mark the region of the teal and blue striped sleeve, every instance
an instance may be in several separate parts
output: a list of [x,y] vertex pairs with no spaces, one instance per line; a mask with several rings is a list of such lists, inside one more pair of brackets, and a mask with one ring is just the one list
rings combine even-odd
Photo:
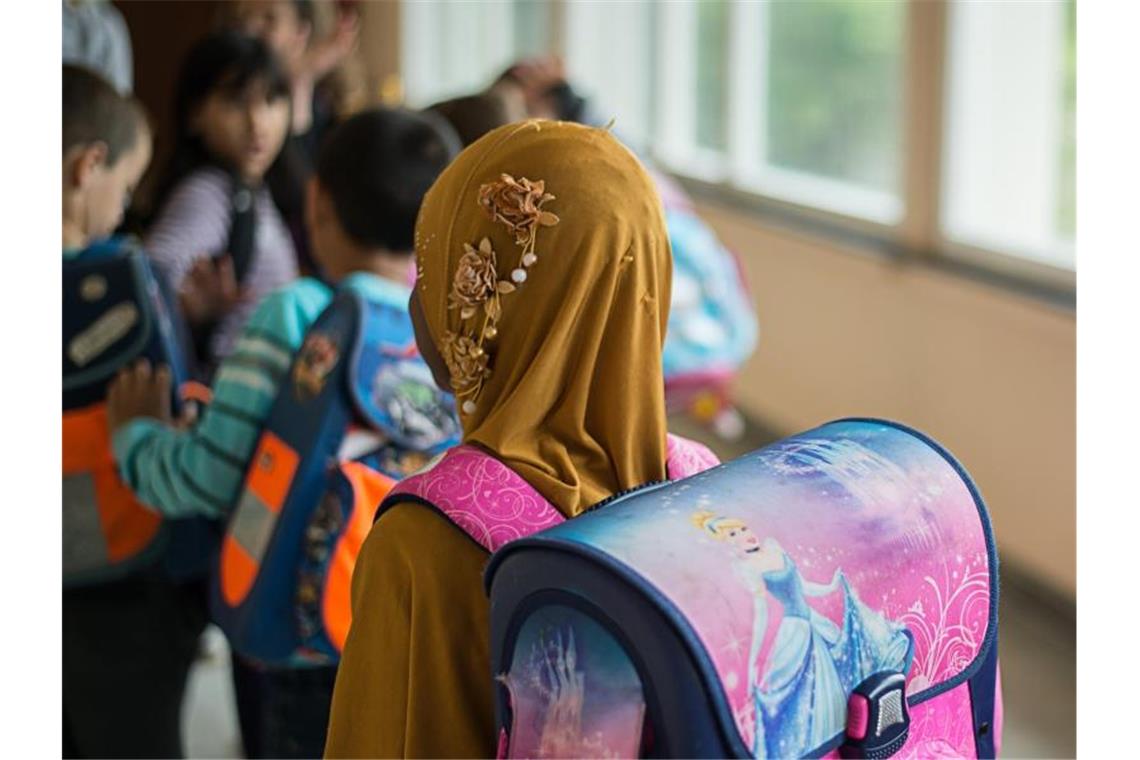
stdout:
[[330,301],[330,290],[314,280],[301,280],[266,297],[249,320],[231,354],[219,366],[212,385],[213,399],[194,426],[182,431],[152,419],[137,419],[121,427],[113,436],[113,450],[122,477],[141,501],[169,517],[200,515],[213,517],[227,514],[237,499],[248,463],[270,409],[307,329]]

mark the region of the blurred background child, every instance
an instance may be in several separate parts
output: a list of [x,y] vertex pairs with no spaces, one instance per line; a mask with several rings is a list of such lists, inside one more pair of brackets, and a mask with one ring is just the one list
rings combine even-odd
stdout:
[[142,108],[134,99],[120,95],[95,73],[74,65],[63,65],[63,136],[62,233],[64,255],[73,255],[111,234],[122,220],[125,208],[151,158],[151,134]]
[[[116,460],[125,481],[142,500],[168,516],[228,515],[238,497],[248,464],[266,417],[308,329],[334,297],[332,288],[314,279],[303,278],[267,297],[256,310],[213,379],[213,400],[197,424],[186,430],[172,426],[168,406],[169,376],[142,364],[121,374],[110,390],[108,414]],[[403,315],[407,332],[408,272],[411,264],[415,220],[424,194],[458,149],[458,140],[444,122],[409,111],[377,110],[360,113],[333,131],[321,154],[307,200],[308,220],[317,259],[329,279]],[[246,754],[252,757],[316,757],[322,753],[336,665],[268,669],[235,656],[235,682]]]
[[[133,570],[125,577],[64,589],[62,599],[63,756],[68,757],[182,757],[181,713],[188,672],[198,650],[198,639],[206,623],[205,591],[199,583],[175,581],[157,560]],[[75,262],[100,254],[93,249],[119,225],[125,208],[151,157],[151,133],[141,106],[86,69],[67,65],[63,66],[63,112],[62,243],[64,259]],[[94,502],[73,506],[96,510]],[[65,535],[70,513],[64,511]]]
[[264,296],[297,277],[297,260],[292,238],[263,181],[278,156],[290,128],[289,81],[271,50],[259,39],[227,30],[209,36],[194,47],[183,64],[176,94],[177,142],[161,187],[159,213],[146,238],[146,249],[161,266],[180,295],[181,306],[194,334],[199,361],[208,367],[231,353],[242,326]]
[[293,235],[301,269],[308,274],[316,272],[304,226],[304,195],[323,139],[335,124],[360,108],[363,95],[357,70],[350,65],[349,56],[356,43],[358,32],[358,15],[354,7],[338,4],[334,19],[318,12],[332,9],[317,6],[310,0],[242,0],[222,5],[221,20],[224,25],[261,38],[278,57],[289,79],[292,105],[291,131],[280,158],[268,174],[266,180],[274,199]]

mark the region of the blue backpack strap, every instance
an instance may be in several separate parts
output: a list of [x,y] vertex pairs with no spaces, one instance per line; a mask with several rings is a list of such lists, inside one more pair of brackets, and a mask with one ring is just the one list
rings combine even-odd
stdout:
[[342,290],[310,327],[270,410],[248,470],[242,492],[228,525],[210,595],[213,617],[227,635],[233,648],[244,656],[267,663],[289,664],[300,644],[294,620],[297,573],[302,564],[303,538],[312,514],[329,488],[329,471],[354,414],[347,390],[347,368],[361,329],[363,302],[356,294]]

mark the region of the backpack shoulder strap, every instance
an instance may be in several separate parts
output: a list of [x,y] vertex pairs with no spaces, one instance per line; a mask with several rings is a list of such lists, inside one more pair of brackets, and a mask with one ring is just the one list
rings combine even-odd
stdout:
[[235,278],[239,286],[245,283],[246,278],[252,266],[256,250],[256,227],[257,223],[256,204],[256,195],[254,190],[235,177],[231,182],[230,192],[231,216],[226,250],[233,262]]
[[683,479],[707,470],[720,464],[719,458],[705,445],[677,435],[667,434],[667,472],[670,480],[676,480]]
[[[488,551],[493,553],[506,543],[528,536],[564,522],[566,518],[523,478],[497,459],[473,446],[461,445],[448,450],[433,466],[402,481],[391,490],[376,512],[377,519],[388,508],[401,501],[416,501],[438,510]],[[683,479],[719,464],[717,457],[706,446],[678,436],[669,435],[667,445],[668,455],[667,468],[671,479]]]
[[[256,252],[256,231],[257,225],[256,192],[235,176],[231,175],[229,180],[230,222],[225,249],[215,253],[215,260],[225,254],[232,261],[236,283],[240,287],[246,284],[248,275],[253,266]],[[216,359],[211,354],[211,343],[221,320],[215,320],[207,324],[194,326],[189,329],[190,341],[199,372],[204,378],[208,378],[216,368]]]
[[506,543],[532,534],[561,523],[566,519],[558,510],[521,477],[503,463],[473,446],[461,445],[451,449],[431,467],[402,481],[393,488],[377,510],[377,519],[388,508],[401,501],[416,501],[437,509],[489,552],[493,552]]

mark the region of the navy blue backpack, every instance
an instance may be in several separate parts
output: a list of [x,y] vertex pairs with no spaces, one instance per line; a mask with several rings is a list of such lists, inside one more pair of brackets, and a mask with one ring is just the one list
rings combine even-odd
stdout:
[[431,458],[457,442],[460,429],[452,397],[438,390],[416,347],[407,310],[367,300],[344,288],[310,329],[273,406],[247,471],[243,490],[227,528],[211,593],[212,612],[236,651],[248,658],[270,665],[337,662],[351,619],[349,595],[353,565],[381,500],[395,482],[429,462]]
[[154,271],[143,252],[127,240],[111,239],[63,261],[63,333],[62,337],[63,397],[63,576],[65,588],[117,579],[162,560],[166,573],[178,581],[204,571],[214,535],[208,523],[199,519],[168,520],[138,502],[119,476],[111,451],[105,404],[108,385],[119,370],[142,358],[171,367],[174,384],[172,408],[177,415],[180,408],[179,388],[188,377],[177,315],[171,308],[170,294],[160,275]]

